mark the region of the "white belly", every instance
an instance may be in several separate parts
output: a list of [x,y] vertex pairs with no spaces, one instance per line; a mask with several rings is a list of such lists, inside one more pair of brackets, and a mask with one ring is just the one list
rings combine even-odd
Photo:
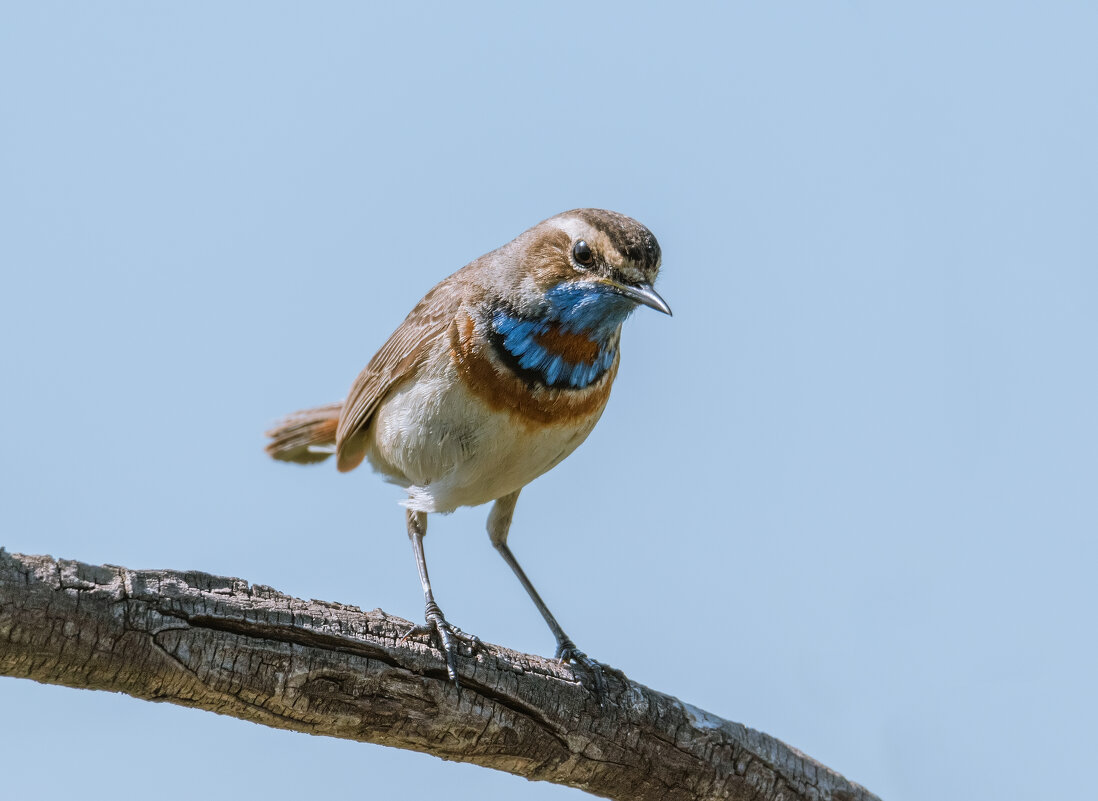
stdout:
[[476,506],[514,492],[556,465],[584,441],[602,414],[602,405],[581,419],[565,424],[533,423],[511,411],[494,411],[466,390],[449,365],[436,375],[422,375],[391,392],[381,405],[371,423],[371,446],[367,455],[373,467],[408,490],[407,508],[424,512],[450,512],[460,506]]

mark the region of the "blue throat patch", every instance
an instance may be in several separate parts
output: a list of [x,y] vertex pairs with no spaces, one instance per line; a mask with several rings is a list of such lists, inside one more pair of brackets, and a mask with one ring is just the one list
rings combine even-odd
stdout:
[[612,365],[617,353],[615,336],[621,325],[635,307],[635,303],[605,287],[592,284],[569,283],[559,285],[546,293],[547,311],[538,318],[529,318],[501,308],[494,312],[491,319],[491,340],[502,360],[527,381],[555,388],[583,389],[598,380]]

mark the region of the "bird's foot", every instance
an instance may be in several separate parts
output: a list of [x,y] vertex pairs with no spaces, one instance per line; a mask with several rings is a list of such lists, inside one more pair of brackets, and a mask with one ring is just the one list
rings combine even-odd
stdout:
[[414,635],[436,635],[445,657],[448,677],[456,686],[460,686],[457,675],[455,655],[461,645],[465,656],[473,656],[481,646],[481,641],[476,636],[467,634],[446,620],[437,604],[430,602],[426,607],[424,624],[415,625],[399,639],[399,643]]
[[572,641],[567,637],[559,641],[555,656],[561,664],[568,663],[579,667],[584,676],[580,678],[581,683],[588,687],[596,696],[600,706],[603,706],[607,693],[607,683],[601,663],[580,651]]

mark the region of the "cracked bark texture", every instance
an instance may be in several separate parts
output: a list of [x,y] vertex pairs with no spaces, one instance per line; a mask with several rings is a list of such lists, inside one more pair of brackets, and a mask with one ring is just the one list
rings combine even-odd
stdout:
[[570,668],[545,659],[486,644],[475,657],[458,658],[460,689],[448,682],[442,654],[425,638],[397,642],[412,624],[379,611],[288,597],[268,587],[198,572],[129,569],[7,553],[0,548],[0,674],[73,687],[121,692],[139,698],[196,707],[278,728],[410,749],[572,787],[623,801],[718,799],[873,801],[877,796],[769,735],[717,717],[631,681],[616,671],[607,672],[609,690],[603,706],[576,680]]

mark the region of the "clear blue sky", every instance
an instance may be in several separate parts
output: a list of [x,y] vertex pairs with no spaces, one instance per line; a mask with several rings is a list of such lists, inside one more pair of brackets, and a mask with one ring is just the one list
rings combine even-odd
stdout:
[[[1084,797],[1096,749],[1095,565],[1098,561],[1098,238],[1098,11],[1092,2],[848,2],[708,6],[407,4],[403,10],[342,3],[5,3],[0,14],[0,438],[0,543],[10,550],[145,568],[197,568],[417,619],[423,604],[395,490],[368,473],[272,464],[262,454],[262,430],[283,412],[337,399],[414,302],[439,279],[545,217],[575,206],[604,206],[638,217],[660,237],[671,319],[643,310],[626,324],[621,373],[603,421],[580,451],[523,492],[510,542],[567,630],[583,649],[653,687],[780,737],[892,801]],[[66,798],[78,776],[89,800],[152,787],[161,799],[193,799],[196,765],[223,795],[384,797],[415,775],[423,798],[580,799],[581,793],[394,750],[285,733],[185,709],[0,679],[0,764],[11,797]],[[427,546],[439,601],[455,623],[491,642],[549,655],[555,643],[483,532],[486,507],[432,519]]]

